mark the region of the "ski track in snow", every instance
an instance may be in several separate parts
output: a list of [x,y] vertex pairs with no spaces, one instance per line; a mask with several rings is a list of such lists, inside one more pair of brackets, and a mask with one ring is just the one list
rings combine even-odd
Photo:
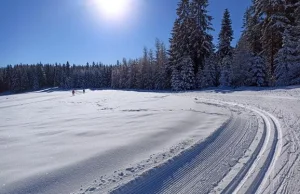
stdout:
[[[222,127],[208,139],[198,145],[196,145],[185,153],[172,161],[154,170],[154,172],[149,172],[144,176],[110,193],[190,193],[206,193],[211,190],[216,183],[220,181],[225,174],[229,171],[231,166],[236,162],[235,160],[243,154],[243,149],[234,150],[235,148],[240,147],[247,148],[247,140],[252,139],[247,135],[251,135],[254,137],[253,133],[247,134],[247,132],[254,121],[250,119],[250,124],[237,115],[234,115],[229,122],[229,123]],[[215,160],[218,158],[222,158],[222,160]]]
[[[252,156],[254,160],[249,160],[247,164],[242,168],[238,175],[232,181],[227,188],[225,188],[221,193],[234,193],[249,193],[247,194],[256,193],[261,193],[261,188],[266,184],[267,180],[272,172],[275,164],[279,157],[281,153],[282,143],[282,134],[278,120],[271,114],[259,109],[247,106],[234,103],[226,103],[233,106],[240,106],[250,110],[256,113],[261,116],[264,122],[264,130],[262,140],[258,147],[256,148],[259,153],[254,152]],[[256,169],[260,169],[259,171]]]
[[[249,147],[258,131],[258,124],[252,124],[259,121],[251,116],[242,115],[234,113],[242,110],[232,110],[232,118],[228,122],[205,141],[195,145],[189,150],[170,161],[141,175],[137,178],[124,185],[109,192],[113,194],[126,193],[206,193],[213,191],[213,189],[226,175],[238,162]],[[250,112],[255,113],[262,118],[264,123],[262,135],[260,142],[250,158],[239,171],[235,177],[229,181],[227,186],[220,191],[216,190],[212,193],[249,193],[261,192],[257,190],[265,184],[267,178],[274,168],[275,163],[281,152],[281,140],[278,144],[278,133],[281,135],[280,127],[277,122],[276,118],[262,110],[258,110],[254,108],[234,103],[227,103],[205,99],[201,99],[202,103],[219,106],[238,107],[244,109],[243,112],[248,109]],[[222,158],[222,160],[217,159]]]
[[226,91],[226,92],[215,90],[216,91],[199,92],[205,97],[207,97],[224,102],[237,103],[241,104],[245,106],[250,106],[263,111],[269,119],[272,125],[275,125],[278,130],[278,140],[273,159],[263,179],[262,178],[263,183],[259,187],[257,193],[285,193],[296,194],[300,193],[299,180],[300,182],[299,170],[300,172],[299,149],[300,142],[299,139],[299,131],[300,125],[299,121],[300,115],[299,109],[300,97],[300,91],[298,87],[294,87],[292,88],[280,88],[262,89],[258,91],[236,91]]

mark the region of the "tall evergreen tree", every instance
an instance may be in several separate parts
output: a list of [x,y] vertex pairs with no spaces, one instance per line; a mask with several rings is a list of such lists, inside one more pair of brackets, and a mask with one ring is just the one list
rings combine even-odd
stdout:
[[283,48],[281,48],[277,54],[275,61],[276,67],[275,71],[276,83],[277,86],[284,86],[289,85],[290,81],[291,81],[289,77],[289,73],[292,63],[291,65],[289,60],[288,60],[290,56],[289,50],[291,45],[287,45],[290,43],[288,39],[287,31],[286,30],[283,40]]
[[231,81],[231,75],[232,57],[233,47],[232,49],[231,43],[233,39],[233,35],[232,24],[230,16],[230,13],[228,9],[226,9],[223,16],[221,27],[221,32],[220,30],[218,41],[219,39],[218,47],[218,51],[217,51],[219,63],[221,68],[220,85],[223,86],[229,86]]
[[286,1],[282,0],[255,0],[255,14],[259,17],[260,21],[260,26],[262,31],[262,35],[261,39],[263,56],[265,57],[268,69],[269,85],[273,85],[275,81],[274,73],[275,71],[275,56],[280,48],[282,47],[282,43],[283,33],[286,26],[289,22],[288,18],[286,16],[285,11]]
[[221,26],[221,30],[219,34],[218,43],[218,53],[221,59],[222,59],[227,56],[232,56],[232,48],[231,43],[233,39],[233,35],[232,22],[230,17],[230,13],[228,9],[226,9],[224,13]]
[[261,31],[261,24],[258,17],[255,13],[254,0],[253,5],[248,8],[247,9],[244,15],[243,33],[236,47],[232,65],[232,77],[231,81],[234,86],[248,85],[251,86],[261,86],[266,84],[266,80],[267,76],[266,71],[266,64],[264,58],[262,56]]
[[293,14],[290,14],[295,16],[294,21],[285,29],[283,37],[283,46],[279,51],[276,57],[275,61],[276,67],[275,71],[276,83],[277,85],[281,85],[300,84],[300,28],[300,3],[295,5],[296,7]]
[[175,21],[172,33],[172,37],[170,40],[170,59],[172,72],[172,76],[171,80],[173,89],[178,90],[182,87],[178,87],[178,80],[182,80],[180,78],[183,63],[182,62],[183,58],[189,56],[190,50],[189,46],[190,38],[189,33],[190,35],[190,26],[189,28],[190,22],[189,24],[190,18],[190,5],[189,0],[180,0],[179,4],[178,2],[178,7],[176,11],[177,15],[177,17]]
[[168,52],[170,58],[169,63],[169,68],[172,69],[178,62],[180,57],[179,40],[179,34],[178,36],[180,29],[180,23],[178,18],[177,18],[174,23],[173,28],[171,33],[171,37],[169,41],[170,43],[170,48]]
[[[208,4],[208,0],[192,0],[190,3],[189,0],[181,0],[178,5],[177,14],[177,18],[175,21],[172,33],[172,37],[170,41],[170,61],[172,65],[172,69],[174,73],[171,80],[178,80],[173,78],[177,78],[177,74],[182,75],[181,71],[191,68],[189,67],[184,67],[181,65],[193,65],[194,76],[198,74],[199,70],[203,71],[204,67],[205,61],[213,52],[212,36],[208,32],[212,30],[211,23],[212,17],[208,15],[207,8]],[[193,63],[185,63],[187,58],[191,59]]]
[[208,13],[207,8],[209,4],[207,0],[191,0],[190,11],[191,9],[189,24],[190,28],[189,32],[191,33],[189,38],[190,50],[190,57],[192,58],[194,65],[194,69],[195,75],[198,73],[199,69],[202,70],[204,69],[205,60],[213,53],[213,42],[212,44],[213,37],[209,32],[213,30],[211,22],[213,18]]
[[166,48],[164,44],[164,43],[157,39],[156,38],[155,46],[156,48],[154,60],[155,65],[154,72],[155,80],[155,84],[154,88],[157,89],[165,89],[170,88],[170,83],[171,75],[169,71],[168,60]]
[[250,70],[252,65],[251,61],[253,57],[252,53],[249,46],[248,42],[244,33],[243,33],[239,41],[238,42],[234,52],[232,66],[231,70],[232,74],[231,79],[231,83],[233,87],[241,86],[250,85],[251,79]]

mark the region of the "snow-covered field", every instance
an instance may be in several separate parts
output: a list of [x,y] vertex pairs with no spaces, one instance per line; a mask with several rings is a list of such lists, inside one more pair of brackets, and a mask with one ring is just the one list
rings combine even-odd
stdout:
[[234,91],[217,89],[185,93],[117,91],[108,90],[98,91],[88,90],[84,95],[79,90],[74,97],[70,91],[62,91],[48,90],[16,95],[0,96],[0,193],[134,193],[283,193],[300,193],[300,157],[300,88],[281,88],[260,89],[246,88]]

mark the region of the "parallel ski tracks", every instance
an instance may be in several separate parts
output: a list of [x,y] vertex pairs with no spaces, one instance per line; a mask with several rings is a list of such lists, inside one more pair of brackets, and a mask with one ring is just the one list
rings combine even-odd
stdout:
[[229,171],[233,169],[238,162],[243,156],[255,138],[259,130],[258,117],[261,117],[264,123],[263,133],[259,142],[249,159],[234,177],[223,190],[216,193],[260,193],[267,182],[271,174],[277,160],[281,152],[281,131],[278,120],[270,114],[262,110],[248,106],[240,104],[204,99],[198,99],[197,103],[210,103],[211,105],[224,106],[238,110],[232,111],[232,115],[228,122],[209,137],[205,141],[195,145],[181,154],[175,157],[171,160],[154,169],[152,169],[128,183],[113,190],[109,193],[120,193],[124,194],[141,193],[145,194],[149,193],[167,193],[172,194],[181,193],[192,194],[207,193],[211,192],[226,175]]

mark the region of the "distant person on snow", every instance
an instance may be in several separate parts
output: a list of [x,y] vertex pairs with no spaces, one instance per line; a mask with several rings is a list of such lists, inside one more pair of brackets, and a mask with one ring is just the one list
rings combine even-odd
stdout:
[[75,93],[75,90],[72,90],[72,94],[74,97]]
[[83,94],[85,94],[85,89],[83,89]]

